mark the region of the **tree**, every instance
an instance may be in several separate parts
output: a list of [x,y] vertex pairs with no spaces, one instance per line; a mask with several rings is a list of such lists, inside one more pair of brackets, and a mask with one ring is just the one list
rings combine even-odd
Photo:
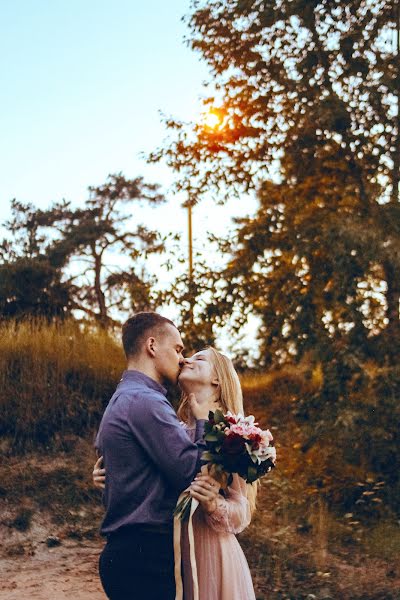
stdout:
[[400,427],[398,362],[400,343],[399,303],[400,291],[400,214],[399,191],[400,138],[399,129],[400,53],[399,49],[400,3],[396,0],[195,0],[189,21],[192,47],[209,63],[214,91],[204,103],[213,106],[219,123],[214,128],[167,120],[172,139],[150,158],[156,161],[162,157],[178,172],[178,187],[196,197],[211,192],[218,201],[234,195],[243,202],[247,192],[257,193],[260,207],[254,217],[237,221],[236,231],[219,245],[227,260],[224,268],[209,276],[212,304],[220,309],[219,319],[234,314],[237,332],[250,312],[260,317],[261,365],[299,361],[309,380],[318,379],[317,390],[299,397],[294,408],[311,445],[333,448],[339,464],[363,464],[367,470],[378,471],[388,484],[388,499],[398,497],[398,432]]
[[[31,206],[16,202],[12,203],[13,219],[5,225],[14,238],[13,244],[8,239],[3,242],[2,271],[10,277],[17,267],[26,268],[32,279],[36,275],[36,294],[42,298],[45,313],[46,301],[56,303],[53,293],[52,300],[48,298],[49,277],[59,284],[58,292],[64,291],[67,296],[63,310],[80,310],[106,327],[113,319],[113,311],[136,310],[153,307],[156,299],[152,291],[152,280],[147,276],[144,261],[151,253],[163,252],[165,242],[158,233],[140,224],[130,231],[132,213],[124,212],[121,207],[144,202],[157,206],[165,200],[157,185],[144,183],[142,177],[130,180],[119,174],[110,176],[106,184],[89,188],[90,196],[83,208],[74,209],[69,202],[55,204],[47,210],[38,210]],[[33,281],[27,279],[26,284],[21,280],[21,294],[31,294]],[[21,297],[14,299],[15,311],[21,304]],[[44,273],[45,265],[49,269]],[[62,305],[63,295],[59,299]]]
[[83,209],[65,212],[64,242],[76,248],[74,255],[80,269],[76,279],[79,283],[75,299],[76,307],[97,319],[101,324],[106,325],[110,322],[112,311],[137,310],[154,307],[156,300],[151,289],[153,283],[146,274],[145,261],[150,254],[163,252],[165,247],[164,241],[157,231],[151,230],[140,223],[130,231],[131,212],[124,212],[121,207],[146,202],[155,207],[166,200],[160,192],[158,185],[144,183],[142,178],[127,180],[121,174],[110,176],[108,182],[102,186],[89,188],[90,196]]
[[60,318],[70,315],[74,304],[73,297],[74,288],[72,284],[63,280],[63,270],[69,258],[68,252],[61,250],[58,242],[50,240],[43,231],[45,225],[50,228],[56,221],[58,213],[65,208],[65,204],[54,205],[51,218],[47,215],[46,217],[31,204],[24,205],[14,199],[11,203],[12,218],[5,224],[12,239],[4,239],[0,247],[0,317],[5,318],[21,319],[28,317],[38,317],[50,319],[54,317]]
[[192,47],[210,64],[215,91],[205,104],[219,103],[220,127],[190,126],[171,120],[166,123],[175,134],[170,144],[152,155],[152,161],[163,157],[181,176],[177,186],[194,194],[209,191],[220,197],[257,190],[261,206],[255,218],[240,222],[235,244],[225,244],[224,250],[233,257],[221,275],[226,283],[220,295],[230,310],[239,304],[241,315],[250,310],[260,314],[263,324],[261,332],[268,361],[292,356],[300,360],[304,353],[324,347],[329,341],[368,349],[370,338],[385,334],[387,354],[393,354],[400,339],[399,304],[400,231],[399,176],[399,51],[392,42],[398,25],[398,3],[381,0],[353,0],[347,3],[339,0],[213,0],[194,2],[189,22]]
[[215,346],[215,334],[212,327],[216,324],[218,307],[211,305],[209,301],[210,295],[210,272],[205,263],[200,258],[196,264],[196,268],[194,272],[195,277],[191,279],[186,273],[176,278],[171,286],[160,294],[160,304],[172,304],[179,307],[179,315],[176,321],[176,325],[180,329],[185,347],[185,351],[187,355],[205,348],[207,346]]

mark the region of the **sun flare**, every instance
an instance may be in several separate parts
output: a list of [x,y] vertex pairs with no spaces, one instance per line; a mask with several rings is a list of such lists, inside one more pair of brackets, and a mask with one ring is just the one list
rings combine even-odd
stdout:
[[205,126],[211,129],[218,129],[222,126],[223,122],[223,118],[221,114],[214,109],[208,112],[205,116],[204,121]]

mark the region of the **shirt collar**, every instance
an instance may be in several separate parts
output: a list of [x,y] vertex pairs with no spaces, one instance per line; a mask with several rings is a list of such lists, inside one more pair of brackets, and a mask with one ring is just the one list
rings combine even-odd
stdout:
[[121,382],[126,381],[132,381],[141,383],[147,387],[149,387],[154,390],[160,392],[165,396],[167,395],[167,389],[159,383],[150,377],[145,374],[141,372],[136,370],[131,369],[129,370],[125,370],[122,375]]

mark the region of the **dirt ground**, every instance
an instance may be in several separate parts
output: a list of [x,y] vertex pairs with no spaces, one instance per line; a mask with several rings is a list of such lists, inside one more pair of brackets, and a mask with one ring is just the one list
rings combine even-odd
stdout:
[[[98,577],[98,558],[104,543],[98,533],[103,513],[100,498],[88,487],[87,474],[91,472],[93,458],[82,442],[75,454],[46,456],[36,455],[10,458],[7,465],[0,466],[0,600],[107,600]],[[315,520],[315,513],[297,513],[297,519],[290,520],[288,512],[278,511],[287,488],[264,486],[266,493],[260,494],[259,509],[250,527],[240,537],[240,542],[248,559],[258,600],[400,600],[400,570],[397,551],[400,546],[399,522],[382,525],[380,530],[367,530],[372,543],[374,534],[375,546],[371,545],[373,552],[369,557],[360,541],[355,540],[354,532],[346,538],[334,537],[337,522],[328,514],[325,521]],[[78,466],[74,455],[81,457]],[[306,520],[311,515],[314,521]],[[328,537],[328,524],[331,528]]]
[[29,554],[29,548],[23,555],[5,557],[0,560],[0,600],[102,600],[106,598],[99,580],[97,566],[98,557],[101,550],[101,543],[86,541],[82,543],[66,540],[59,546],[50,549],[45,543],[34,549],[34,554]]
[[[98,558],[104,543],[98,536],[94,539],[76,540],[65,538],[60,539],[60,545],[48,547],[49,539],[42,535],[29,538],[13,531],[11,535],[4,536],[0,525],[0,545],[1,549],[0,568],[0,600],[106,600],[98,575]],[[337,571],[337,582],[332,589],[327,578],[331,573],[317,573],[322,579],[319,583],[306,575],[305,579],[292,586],[301,589],[302,593],[283,591],[290,585],[293,574],[289,568],[279,589],[264,589],[264,581],[258,581],[256,565],[252,565],[257,599],[276,599],[337,600],[342,599],[373,600],[400,600],[400,580],[394,572],[388,574],[382,564],[359,564],[357,568],[342,562],[333,564]],[[392,578],[390,587],[384,584],[388,575]],[[246,554],[250,555],[250,549],[246,547]],[[296,574],[300,577],[298,568]],[[358,583],[353,582],[358,577]],[[372,573],[369,572],[372,565]],[[350,588],[354,590],[352,594]]]

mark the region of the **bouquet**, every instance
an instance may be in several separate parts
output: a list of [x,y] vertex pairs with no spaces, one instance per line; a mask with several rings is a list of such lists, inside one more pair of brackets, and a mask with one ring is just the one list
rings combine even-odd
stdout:
[[[202,454],[202,460],[208,463],[209,474],[217,480],[224,490],[232,481],[235,472],[248,483],[253,483],[268,472],[275,466],[276,458],[276,450],[272,444],[273,438],[269,430],[262,430],[255,421],[254,416],[245,417],[241,414],[235,415],[229,412],[225,414],[219,410],[209,413],[209,419],[205,425],[205,433],[204,438],[207,450]],[[180,497],[173,514],[183,521],[190,512],[192,500],[189,491],[185,491]]]

